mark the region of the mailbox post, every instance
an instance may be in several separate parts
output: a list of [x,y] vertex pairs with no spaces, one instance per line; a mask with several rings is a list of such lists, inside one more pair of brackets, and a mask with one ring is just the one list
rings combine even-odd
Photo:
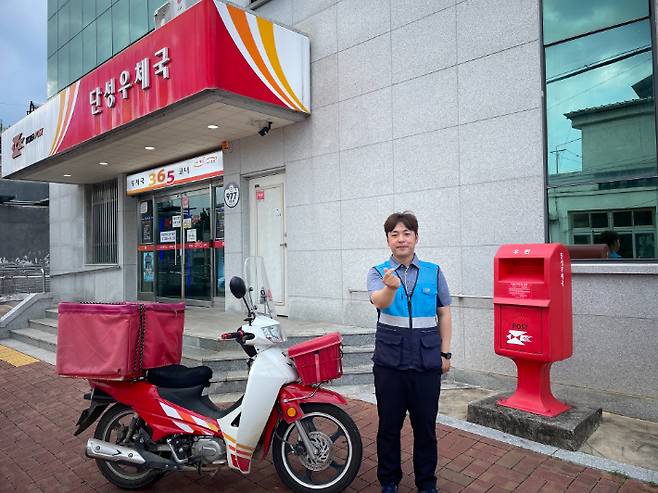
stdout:
[[509,357],[516,363],[518,376],[516,392],[508,398],[499,400],[497,404],[553,418],[571,408],[553,397],[550,386],[550,369],[553,362],[566,359],[572,355],[572,297],[570,259],[566,246],[559,244],[518,244],[501,246],[495,256],[494,265],[494,342],[496,354]]

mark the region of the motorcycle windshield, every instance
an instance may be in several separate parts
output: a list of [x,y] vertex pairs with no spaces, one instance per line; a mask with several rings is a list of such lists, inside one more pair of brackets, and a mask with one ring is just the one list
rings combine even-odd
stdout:
[[266,271],[263,257],[251,256],[244,261],[244,275],[245,283],[256,313],[275,319],[276,317],[276,312],[274,300]]

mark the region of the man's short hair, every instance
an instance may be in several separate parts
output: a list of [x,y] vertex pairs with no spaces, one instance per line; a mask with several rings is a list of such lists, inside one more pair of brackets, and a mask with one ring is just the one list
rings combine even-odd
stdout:
[[608,231],[603,231],[599,236],[598,243],[604,243],[610,247],[618,240],[619,240],[619,236],[617,232],[610,230],[606,230]]
[[390,215],[386,220],[384,224],[384,229],[386,236],[396,227],[398,223],[402,223],[408,230],[412,231],[418,236],[418,221],[414,214],[410,211],[404,211],[402,212],[397,212]]

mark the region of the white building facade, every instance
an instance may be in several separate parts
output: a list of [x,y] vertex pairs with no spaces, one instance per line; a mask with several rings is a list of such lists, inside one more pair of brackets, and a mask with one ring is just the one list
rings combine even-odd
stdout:
[[[301,40],[300,70],[288,91],[267,51],[267,38],[237,42],[255,60],[254,48],[285,97],[271,98],[218,87],[214,95],[183,99],[111,128],[64,152],[11,171],[4,176],[50,182],[51,291],[61,300],[183,299],[193,303],[239,311],[239,304],[224,295],[224,280],[241,273],[246,256],[264,255],[279,310],[290,317],[372,327],[377,315],[366,294],[366,271],[389,255],[382,223],[392,211],[412,210],[420,221],[418,256],[441,264],[453,295],[453,370],[455,379],[498,389],[513,386],[516,369],[511,361],[493,354],[493,258],[500,244],[557,241],[569,244],[595,243],[601,231],[612,230],[621,235],[621,258],[573,261],[574,356],[553,366],[552,378],[556,395],[631,416],[658,420],[658,376],[653,369],[658,348],[658,270],[656,247],[656,152],[654,82],[656,24],[653,1],[564,3],[556,0],[341,0],[272,0],[252,2],[256,14]],[[629,159],[605,160],[597,172],[596,158],[610,153],[588,154],[587,132],[573,126],[574,113],[632,100],[638,100],[651,118],[626,119],[629,112],[609,111],[606,131],[622,138],[600,140]],[[176,171],[212,153],[219,162],[216,175],[156,189],[129,191],[136,174]],[[204,0],[168,22],[173,24],[197,11],[220,2]],[[100,66],[97,71],[167,27],[166,23]],[[110,236],[96,229],[93,222],[117,224]],[[243,69],[263,72],[256,60]],[[255,34],[258,22],[255,17],[246,21]],[[274,36],[282,52],[293,49]],[[291,70],[292,62],[282,62],[281,71]],[[172,78],[177,53],[171,52]],[[304,39],[311,46],[304,59]],[[12,128],[2,138],[13,138]]]

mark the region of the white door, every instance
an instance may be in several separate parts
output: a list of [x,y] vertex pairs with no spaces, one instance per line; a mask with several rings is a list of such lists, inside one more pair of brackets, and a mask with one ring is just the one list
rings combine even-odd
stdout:
[[250,255],[263,257],[268,278],[272,291],[278,315],[287,315],[287,289],[286,285],[287,273],[287,248],[284,193],[285,174],[277,174],[250,180],[249,185],[250,215]]

